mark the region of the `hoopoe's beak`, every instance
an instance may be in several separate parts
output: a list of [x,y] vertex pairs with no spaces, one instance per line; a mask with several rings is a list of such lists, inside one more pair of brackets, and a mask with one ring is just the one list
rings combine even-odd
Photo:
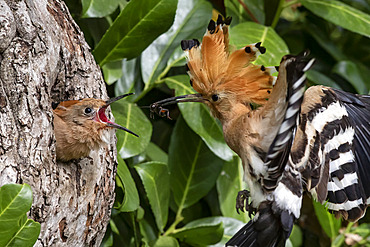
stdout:
[[106,124],[106,126],[123,130],[137,137],[139,137],[137,134],[122,126],[113,122],[111,122],[105,114],[105,111],[110,104],[123,98],[133,94],[134,93],[130,93],[122,95],[121,95],[108,100],[104,103],[107,103],[99,109],[97,113],[97,117],[99,121]]
[[168,109],[165,109],[164,106],[180,103],[185,102],[203,102],[207,100],[203,98],[201,94],[190,94],[188,95],[183,95],[169,98],[153,103],[149,106],[151,114],[155,113],[160,116],[170,118],[169,115]]

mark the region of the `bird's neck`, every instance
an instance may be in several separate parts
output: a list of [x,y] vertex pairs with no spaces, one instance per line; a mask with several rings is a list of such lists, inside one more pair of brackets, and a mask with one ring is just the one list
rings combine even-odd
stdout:
[[55,136],[57,141],[57,156],[62,160],[67,160],[74,159],[89,155],[90,151],[98,149],[102,142],[102,136],[103,129],[98,127],[93,121],[86,122],[82,124],[71,121],[68,122],[56,115],[54,119]]
[[224,136],[226,142],[232,150],[236,152],[240,156],[241,152],[243,152],[243,146],[245,143],[246,139],[251,134],[248,127],[249,125],[249,119],[250,110],[243,104],[238,104],[231,108],[229,111],[222,114],[222,118],[220,120],[223,126],[223,130]]

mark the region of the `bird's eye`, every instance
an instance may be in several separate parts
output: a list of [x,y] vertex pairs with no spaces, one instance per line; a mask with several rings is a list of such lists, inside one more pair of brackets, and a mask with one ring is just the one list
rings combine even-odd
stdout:
[[215,102],[219,100],[219,96],[216,94],[214,94],[211,96],[213,101],[215,101]]
[[91,108],[87,107],[88,108],[85,108],[84,112],[87,114],[91,113],[93,110]]

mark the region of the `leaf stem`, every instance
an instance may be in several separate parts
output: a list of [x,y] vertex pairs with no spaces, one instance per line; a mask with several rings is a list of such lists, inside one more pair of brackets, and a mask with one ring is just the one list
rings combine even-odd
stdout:
[[166,236],[172,233],[176,230],[176,226],[185,218],[181,215],[182,213],[182,211],[183,209],[181,204],[177,212],[175,220],[163,235]]
[[257,19],[249,9],[245,3],[241,0],[239,0],[237,1],[241,4],[245,11],[246,11],[253,21],[259,24],[261,23],[257,20]]
[[183,59],[184,59],[185,56],[183,56],[185,55],[181,56],[178,58],[172,61],[171,64],[168,64],[161,74],[159,76],[157,80],[159,80],[165,77],[165,76],[172,67],[177,63]]
[[133,102],[134,103],[136,103],[141,99],[150,91],[156,86],[160,84],[164,83],[165,80],[163,79],[159,79],[161,80],[158,80],[151,84],[147,84],[145,85],[143,90],[140,94]]
[[200,153],[202,142],[201,140],[200,140],[195,153],[194,159],[191,166],[191,170],[185,187],[181,201],[179,205],[174,223],[170,226],[164,234],[165,236],[169,234],[173,233],[176,231],[176,227],[178,223],[179,223],[184,219],[182,215],[182,211],[184,208],[185,202],[189,192],[190,183],[193,178],[194,173],[194,169]]
[[278,7],[275,13],[275,15],[273,21],[271,25],[272,28],[275,28],[279,20],[281,13],[283,9],[283,7],[285,0],[280,0]]
[[130,217],[132,221],[134,233],[134,238],[135,246],[138,247],[140,246],[140,242],[138,234],[136,227],[136,219],[135,221],[136,216],[134,212],[132,212],[131,214],[130,212]]

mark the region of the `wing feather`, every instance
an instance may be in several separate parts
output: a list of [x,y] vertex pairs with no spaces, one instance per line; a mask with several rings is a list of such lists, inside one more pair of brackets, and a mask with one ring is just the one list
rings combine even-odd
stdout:
[[327,202],[328,208],[336,215],[352,221],[357,220],[363,216],[370,193],[370,159],[370,133],[370,97],[352,94],[337,89],[333,89],[321,86],[315,86],[306,91],[302,105],[302,110],[299,121],[299,126],[293,144],[290,158],[296,169],[300,170],[308,191],[321,203]]
[[370,198],[370,186],[365,186],[370,184],[370,95],[357,95],[341,91],[342,90],[332,89],[336,94],[338,98],[342,103],[345,107],[348,113],[349,118],[355,128],[354,140],[353,142],[354,148],[355,158],[359,171],[360,178],[363,185],[364,190],[367,198]]
[[306,78],[304,72],[308,70],[313,63],[314,60],[307,60],[308,53],[303,53],[302,55],[294,56],[289,55],[284,57],[279,67],[279,75],[278,80],[287,83],[287,92],[286,96],[287,106],[284,114],[284,118],[280,126],[276,136],[272,143],[266,156],[265,163],[268,167],[268,175],[263,178],[262,183],[263,186],[266,190],[271,191],[276,188],[278,180],[281,176],[284,170],[288,160],[292,142],[294,130],[296,129],[296,121],[300,111],[300,107],[303,97]]

